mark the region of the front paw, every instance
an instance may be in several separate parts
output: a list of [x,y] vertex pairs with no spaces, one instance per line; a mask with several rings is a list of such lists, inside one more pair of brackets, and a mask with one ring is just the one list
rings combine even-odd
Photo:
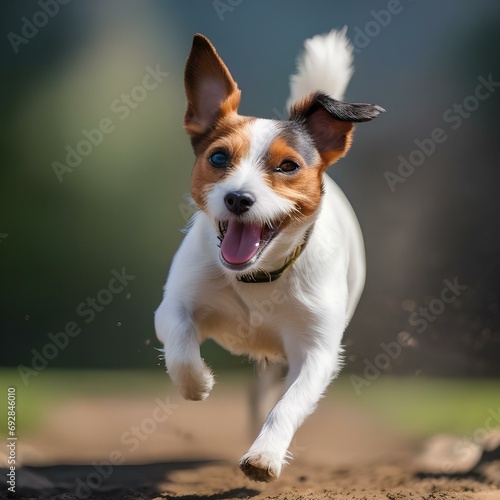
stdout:
[[179,388],[181,395],[187,400],[198,401],[205,400],[208,396],[214,384],[214,378],[207,365],[200,369],[195,368],[190,365],[183,364],[169,367],[168,372],[172,380]]
[[211,390],[212,390],[214,383],[214,379],[213,375],[209,371],[209,373],[199,378],[191,378],[188,382],[183,384],[180,388],[181,395],[187,400],[197,401],[201,401],[207,399]]
[[271,458],[267,453],[253,453],[249,451],[242,458],[240,462],[239,467],[248,478],[255,481],[266,482],[270,482],[275,480],[280,476],[282,465],[282,461],[277,458]]

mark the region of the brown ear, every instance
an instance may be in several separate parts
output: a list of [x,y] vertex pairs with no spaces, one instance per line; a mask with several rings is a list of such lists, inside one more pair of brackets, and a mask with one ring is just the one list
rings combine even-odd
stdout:
[[321,157],[325,169],[347,153],[351,145],[354,123],[372,120],[385,110],[377,105],[354,103],[345,103],[334,99],[322,93],[315,93],[292,107],[290,119],[302,123],[312,137]]
[[240,91],[224,63],[209,40],[201,34],[195,34],[193,41],[192,48],[185,67],[185,88],[188,104],[184,122],[184,127],[193,140],[208,130],[220,116],[237,111],[240,98]]

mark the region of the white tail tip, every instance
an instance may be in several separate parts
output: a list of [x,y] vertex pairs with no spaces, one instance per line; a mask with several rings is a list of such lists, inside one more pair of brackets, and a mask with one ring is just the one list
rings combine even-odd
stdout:
[[338,100],[342,100],[346,89],[353,72],[353,47],[347,36],[347,26],[339,30],[333,30],[326,34],[315,36],[304,41],[304,49],[297,59],[297,73],[290,77],[290,96],[287,103],[287,109],[291,108],[293,104],[300,101],[312,93],[321,91]]

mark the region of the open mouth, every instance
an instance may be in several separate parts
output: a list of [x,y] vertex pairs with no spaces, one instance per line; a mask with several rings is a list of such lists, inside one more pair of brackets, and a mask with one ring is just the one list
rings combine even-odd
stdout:
[[231,220],[219,222],[220,238],[220,253],[223,264],[227,267],[234,270],[242,270],[247,268],[257,260],[264,249],[274,237],[278,234],[281,224],[271,225],[266,224],[262,225],[254,223],[246,223],[232,219]]

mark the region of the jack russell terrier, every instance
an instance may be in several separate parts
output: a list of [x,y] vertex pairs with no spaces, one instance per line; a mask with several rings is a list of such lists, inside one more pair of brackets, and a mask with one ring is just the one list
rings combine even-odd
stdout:
[[365,261],[362,235],[354,212],[340,189],[325,173],[328,167],[345,155],[351,146],[354,123],[372,120],[385,110],[377,105],[341,102],[342,97],[352,73],[352,48],[343,29],[308,39],[298,63],[298,72],[291,79],[288,120],[266,119],[238,115],[240,90],[210,41],[200,34],[195,35],[185,70],[187,105],[184,124],[196,157],[191,182],[191,195],[199,211],[193,217],[188,232],[172,262],[162,302],[155,314],[155,326],[158,338],[163,344],[168,374],[185,399],[204,401],[215,383],[211,371],[200,356],[200,344],[209,337],[235,355],[245,354],[272,372],[276,363],[289,365],[282,396],[269,413],[255,441],[240,461],[240,468],[249,478],[258,481],[272,481],[279,477],[283,465],[290,456],[288,449],[295,433],[306,417],[312,413],[325,390],[342,366],[342,336],[357,306],[365,282]]

